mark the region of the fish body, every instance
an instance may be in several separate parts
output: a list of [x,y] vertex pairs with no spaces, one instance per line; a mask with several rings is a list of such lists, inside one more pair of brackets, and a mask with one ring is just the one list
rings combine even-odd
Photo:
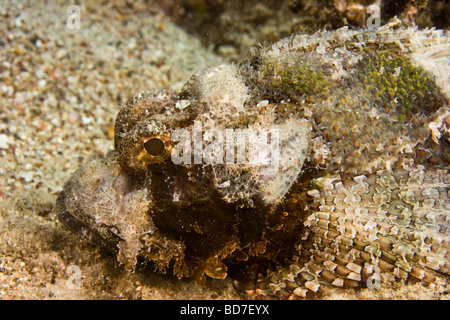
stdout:
[[92,158],[69,179],[57,201],[57,210],[62,223],[88,240],[116,252],[118,261],[131,271],[141,261],[153,263],[159,273],[170,269],[179,277],[192,277],[201,284],[207,276],[224,279],[233,265],[243,264],[248,275],[247,288],[251,297],[304,298],[342,288],[366,288],[400,281],[447,286],[450,267],[449,133],[450,123],[450,42],[448,33],[438,30],[419,30],[391,24],[373,31],[341,29],[308,35],[295,35],[253,52],[248,59],[234,64],[226,63],[208,68],[193,75],[180,92],[161,91],[136,94],[122,107],[116,119],[114,149],[105,156]]

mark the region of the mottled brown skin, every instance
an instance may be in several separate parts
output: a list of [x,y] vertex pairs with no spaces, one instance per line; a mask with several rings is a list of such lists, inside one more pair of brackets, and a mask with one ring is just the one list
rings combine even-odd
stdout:
[[[196,73],[179,94],[164,91],[135,95],[118,113],[115,128],[115,149],[103,158],[94,158],[80,168],[66,184],[58,199],[57,210],[61,221],[85,239],[112,250],[128,269],[134,269],[139,260],[153,263],[158,271],[163,272],[170,267],[178,277],[188,276],[203,284],[206,275],[216,278],[245,273],[250,297],[307,298],[346,288],[364,288],[377,268],[385,285],[391,281],[420,282],[426,285],[447,285],[450,267],[449,256],[449,136],[444,123],[449,124],[448,93],[439,88],[437,76],[419,67],[402,50],[401,45],[416,53],[415,42],[400,32],[385,29],[392,39],[370,40],[370,34],[346,31],[287,39],[259,52],[237,66],[223,65]],[[230,168],[223,164],[175,164],[170,156],[174,146],[171,136],[175,129],[192,130],[194,120],[222,128],[277,128],[284,132],[280,146],[280,170],[277,175],[266,177],[256,174],[253,167]],[[434,45],[431,35],[416,33]]]
[[[122,108],[117,117],[115,129],[115,150],[102,161],[119,163],[121,175],[126,177],[126,184],[121,187],[123,195],[142,185],[147,185],[152,204],[148,214],[157,228],[158,237],[163,241],[179,243],[182,248],[180,265],[176,265],[174,272],[178,275],[193,276],[197,282],[203,283],[205,273],[213,277],[222,278],[226,276],[226,266],[222,264],[221,260],[237,249],[241,249],[251,246],[263,239],[263,234],[270,226],[269,219],[273,210],[272,206],[263,204],[258,193],[252,198],[254,205],[252,209],[243,203],[228,203],[222,200],[213,183],[211,168],[202,164],[194,164],[187,166],[175,165],[168,157],[157,157],[140,161],[135,160],[141,152],[146,152],[144,147],[139,143],[140,139],[159,136],[153,132],[146,132],[145,128],[153,118],[160,116],[165,125],[181,129],[193,116],[180,117],[178,113],[170,116],[175,103],[169,98],[155,99],[152,96],[138,99],[138,104],[133,98]],[[66,204],[75,198],[79,198],[74,189],[83,189],[83,184],[90,184],[84,178],[83,174],[77,173],[66,185],[58,200],[57,205],[61,221],[72,230],[83,235],[87,240],[104,246],[116,252],[120,237],[109,230],[106,225],[96,229],[91,227],[89,222],[83,219],[83,206],[91,205],[82,201],[74,209]],[[182,189],[176,204],[172,197]],[[169,265],[171,257],[164,264]],[[159,127],[164,126],[158,122]]]

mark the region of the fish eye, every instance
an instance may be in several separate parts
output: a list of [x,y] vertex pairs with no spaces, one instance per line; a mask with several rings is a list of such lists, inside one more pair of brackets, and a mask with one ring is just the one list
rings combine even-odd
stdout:
[[169,137],[165,135],[156,135],[152,136],[148,136],[140,140],[136,146],[136,153],[138,160],[143,162],[145,164],[149,164],[163,162],[171,156],[171,152],[173,148],[173,143]]
[[161,139],[157,138],[151,138],[144,143],[144,147],[148,154],[155,157],[159,156],[163,154],[165,149],[165,145],[163,141]]

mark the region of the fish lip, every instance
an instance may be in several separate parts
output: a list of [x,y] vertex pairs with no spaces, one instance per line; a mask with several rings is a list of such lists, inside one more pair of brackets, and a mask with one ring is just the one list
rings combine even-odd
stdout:
[[59,222],[65,227],[75,234],[83,235],[83,237],[88,234],[92,232],[88,224],[81,219],[79,215],[74,214],[67,209],[65,204],[66,196],[63,190],[59,195],[57,199],[56,206],[56,211]]
[[[72,195],[72,189],[67,183],[63,190],[59,194],[56,201],[56,205],[55,209],[57,214],[58,220],[65,226],[72,231],[77,233],[81,231],[82,229],[86,228],[91,229],[88,227],[89,223],[82,218],[88,216],[84,214],[77,214],[72,210],[68,210],[66,205],[67,195]],[[77,210],[82,211],[83,210]]]
[[58,196],[56,203],[56,210],[58,221],[66,228],[76,235],[81,236],[81,238],[92,244],[99,245],[111,252],[116,253],[118,252],[117,244],[123,239],[119,236],[111,231],[106,231],[104,235],[89,226],[89,222],[85,221],[80,217],[84,216],[68,210],[65,203],[66,199],[66,192],[70,190],[63,190]]

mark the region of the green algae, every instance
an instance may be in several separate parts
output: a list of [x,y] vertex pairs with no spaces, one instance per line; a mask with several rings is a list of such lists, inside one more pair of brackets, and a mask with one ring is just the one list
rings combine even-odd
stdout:
[[384,51],[376,54],[366,54],[358,64],[356,77],[357,85],[360,85],[371,97],[373,104],[385,110],[392,115],[394,119],[402,121],[413,114],[420,113],[429,114],[440,108],[444,102],[444,97],[435,83],[433,77],[422,69],[414,65],[404,56],[397,56],[388,51]]
[[317,66],[314,67],[310,61],[302,58],[292,59],[287,60],[283,59],[273,59],[263,62],[261,69],[264,79],[268,80],[271,86],[275,88],[280,88],[286,95],[309,96],[316,96],[321,94],[326,88],[328,84],[326,77],[320,70],[317,70]]

